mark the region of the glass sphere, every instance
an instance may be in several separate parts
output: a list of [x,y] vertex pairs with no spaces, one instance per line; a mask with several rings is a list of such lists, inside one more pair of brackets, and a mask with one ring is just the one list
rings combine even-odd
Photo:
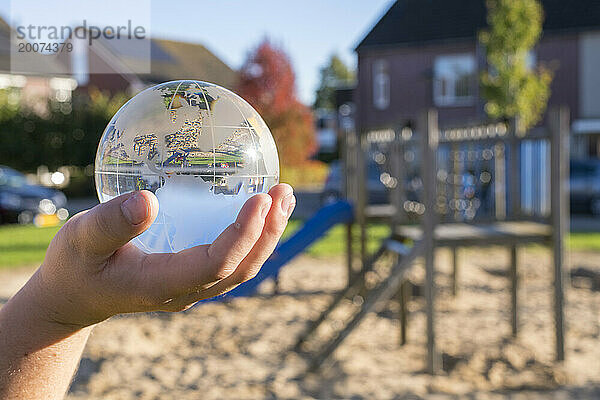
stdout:
[[279,180],[279,166],[276,146],[268,127],[257,112],[247,102],[231,91],[210,83],[186,80],[163,83],[145,90],[130,99],[112,118],[101,137],[95,161],[95,178],[97,193],[101,203],[125,193],[144,189],[154,192],[159,202],[158,216],[150,228],[131,241],[144,252],[175,252],[198,245],[212,243],[227,226],[234,222],[245,201],[255,194],[268,192]]

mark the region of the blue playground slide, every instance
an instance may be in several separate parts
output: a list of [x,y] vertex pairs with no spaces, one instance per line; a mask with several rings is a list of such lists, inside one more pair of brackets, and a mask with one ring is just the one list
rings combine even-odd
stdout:
[[247,296],[253,294],[259,285],[265,280],[269,278],[274,278],[278,275],[280,268],[290,261],[296,256],[302,252],[318,239],[324,235],[330,228],[338,224],[352,222],[353,218],[353,213],[351,204],[345,201],[337,201],[320,209],[296,232],[288,239],[279,245],[271,256],[265,263],[256,277],[242,284],[228,293],[210,300],[217,301],[232,297]]

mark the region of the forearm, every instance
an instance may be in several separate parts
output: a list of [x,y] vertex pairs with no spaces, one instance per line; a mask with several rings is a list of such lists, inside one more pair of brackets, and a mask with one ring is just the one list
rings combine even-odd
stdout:
[[61,399],[67,390],[92,327],[83,328],[68,326],[51,320],[44,312],[44,298],[39,296],[37,273],[0,311],[0,399]]
[[122,195],[90,210],[72,217],[60,230],[49,245],[43,265],[22,289],[0,311],[0,399],[59,399],[65,395],[93,324],[117,314],[145,311],[179,311],[200,300],[219,295],[254,277],[272,252],[281,236],[295,204],[292,188],[282,183],[272,188],[268,194],[257,194],[246,201],[235,220],[211,245],[201,245],[171,254],[146,254],[128,242],[151,226],[158,213],[158,200],[151,192],[143,191]]

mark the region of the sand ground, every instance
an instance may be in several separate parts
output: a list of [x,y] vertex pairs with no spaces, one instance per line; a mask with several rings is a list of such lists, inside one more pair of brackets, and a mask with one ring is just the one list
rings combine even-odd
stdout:
[[[459,294],[453,298],[449,292],[450,276],[449,252],[438,250],[439,287],[437,333],[439,347],[444,363],[444,372],[434,377],[423,373],[425,350],[423,299],[416,296],[409,305],[410,317],[408,344],[400,346],[396,304],[392,303],[380,313],[371,315],[351,334],[320,372],[299,377],[306,365],[304,360],[288,350],[307,323],[318,315],[346,280],[343,258],[319,259],[302,256],[282,270],[280,295],[272,295],[272,286],[267,281],[258,296],[205,304],[180,314],[156,313],[115,317],[96,327],[85,350],[81,365],[67,399],[261,399],[265,398],[438,399],[599,399],[600,393],[600,253],[571,253],[570,258],[570,279],[567,283],[566,317],[568,321],[566,362],[558,364],[553,362],[552,271],[549,252],[539,247],[520,251],[522,285],[519,292],[521,316],[519,338],[510,337],[510,298],[507,274],[508,252],[501,248],[462,250]],[[0,298],[4,301],[21,286],[31,272],[31,268],[0,273]],[[418,285],[420,273],[417,266],[413,279]]]

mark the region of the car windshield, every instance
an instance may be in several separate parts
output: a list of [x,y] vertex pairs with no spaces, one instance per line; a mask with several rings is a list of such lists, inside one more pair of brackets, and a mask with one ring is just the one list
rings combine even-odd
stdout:
[[6,168],[0,168],[0,186],[21,187],[26,185],[26,179],[24,175],[14,170]]
[[[379,181],[380,179],[381,172],[380,168],[378,164],[374,162],[370,162],[368,165],[368,179],[371,181]],[[330,179],[340,179],[343,167],[337,162],[332,162],[329,167],[329,175]]]
[[592,162],[576,161],[571,161],[570,166],[570,178],[588,178],[593,177],[599,175],[600,165]]

